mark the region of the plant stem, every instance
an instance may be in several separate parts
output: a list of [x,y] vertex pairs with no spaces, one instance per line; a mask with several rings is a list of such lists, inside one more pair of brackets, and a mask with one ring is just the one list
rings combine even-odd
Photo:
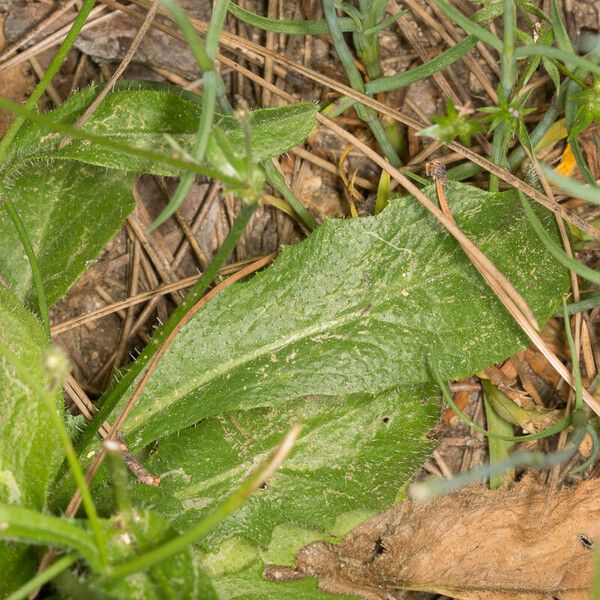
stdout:
[[[499,434],[509,436],[513,434],[512,425],[498,415],[490,399],[495,392],[495,388],[489,380],[482,380],[483,390],[484,392],[483,397],[488,431],[495,434]],[[493,464],[503,461],[507,459],[514,444],[513,442],[497,439],[489,438],[488,443],[490,463]],[[490,476],[490,489],[497,489],[514,478],[514,469],[501,474]]]
[[26,230],[18,212],[10,199],[5,198],[4,205],[14,225],[28,259],[37,296],[39,315],[47,337],[50,342],[51,334],[47,300],[40,269],[34,250]]
[[[513,0],[504,0],[503,20],[504,24],[503,47],[500,64],[500,77],[504,101],[509,105],[516,78],[516,60],[514,54],[514,7]],[[495,129],[492,144],[491,160],[496,164],[501,165],[505,164],[505,154],[508,147],[510,132],[510,124],[504,121]],[[497,192],[499,189],[499,178],[492,174],[489,181],[489,192]]]
[[4,599],[7,600],[22,600],[26,598],[33,592],[39,589],[46,583],[64,571],[77,561],[78,557],[77,553],[73,553],[63,556],[46,569],[37,574],[17,590]]
[[280,192],[310,231],[318,227],[318,223],[314,216],[305,208],[286,183],[284,179],[275,166],[269,159],[261,163],[266,175],[268,183]]
[[54,429],[58,435],[74,479],[77,486],[80,491],[83,503],[95,540],[98,551],[99,564],[104,565],[108,564],[108,560],[106,546],[106,538],[103,530],[83,472],[70,438],[63,421],[59,415],[57,408],[50,394],[46,393],[44,397],[51,421]]
[[[75,19],[69,31],[52,60],[48,68],[28,99],[24,107],[30,110],[34,108],[60,67],[78,35],[95,3],[95,0],[84,0],[83,5],[79,13]],[[0,142],[0,164],[4,161],[10,145],[25,121],[26,116],[19,116],[13,123]]]
[[[492,151],[490,159],[494,163],[502,167],[505,162],[504,160],[505,148],[507,147],[506,134],[507,125],[503,122],[497,126],[494,132],[492,143]],[[499,192],[499,177],[493,174],[490,174],[489,185],[489,192]]]
[[515,21],[515,12],[513,0],[504,0],[504,9],[503,20],[504,24],[503,45],[503,50],[501,58],[501,83],[506,101],[508,102],[512,93],[516,77],[516,61],[514,53],[515,45],[514,33]]

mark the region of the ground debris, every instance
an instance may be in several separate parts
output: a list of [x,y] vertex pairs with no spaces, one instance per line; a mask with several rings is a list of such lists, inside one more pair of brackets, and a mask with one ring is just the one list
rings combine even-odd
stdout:
[[268,566],[264,574],[269,580],[284,581],[309,576],[318,577],[320,589],[331,593],[360,595],[369,600],[389,600],[396,589],[411,590],[442,594],[462,600],[545,600],[551,598],[559,600],[576,600],[588,598],[593,569],[594,546],[600,535],[600,480],[590,480],[554,493],[536,484],[522,483],[507,491],[492,491],[482,486],[472,486],[452,495],[421,503],[407,501],[369,520],[351,531],[340,545],[319,542],[308,545],[297,553],[297,568]]

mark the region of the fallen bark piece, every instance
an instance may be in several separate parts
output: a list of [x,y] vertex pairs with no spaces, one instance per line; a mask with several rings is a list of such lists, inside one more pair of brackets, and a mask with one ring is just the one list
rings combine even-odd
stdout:
[[442,594],[462,600],[581,600],[589,598],[595,545],[600,538],[600,480],[591,480],[552,494],[547,489],[524,482],[508,491],[491,491],[481,486],[472,486],[452,495],[425,502],[408,501],[372,518],[351,531],[340,545],[321,542],[311,544],[298,551],[296,568],[267,566],[263,576],[276,581],[287,581],[309,576],[318,577],[319,589],[331,593],[359,595],[369,600],[390,600],[394,590],[411,590]]

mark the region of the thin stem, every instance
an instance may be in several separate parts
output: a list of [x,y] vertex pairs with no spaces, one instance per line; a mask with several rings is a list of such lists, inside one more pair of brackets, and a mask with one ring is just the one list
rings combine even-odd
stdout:
[[[195,48],[194,55],[197,61],[198,66],[203,74],[203,82],[202,109],[194,146],[191,155],[195,162],[201,163],[205,155],[210,137],[211,129],[214,121],[215,105],[220,79],[214,69],[214,61],[218,46],[218,41],[226,18],[229,0],[218,0],[214,4],[204,47],[199,37],[184,11],[176,3],[169,1],[163,3],[172,14],[174,19],[182,31],[189,46]],[[158,227],[174,214],[184,201],[195,179],[195,174],[187,172],[182,176],[174,193],[168,204],[151,226],[151,231]]]
[[17,590],[5,598],[5,600],[21,600],[26,598],[33,592],[39,589],[45,584],[64,571],[77,561],[78,557],[77,553],[72,553],[64,556],[57,561],[45,570],[40,572]]
[[310,231],[314,230],[318,227],[318,223],[316,219],[302,204],[289,187],[284,179],[275,166],[269,159],[261,163],[265,173],[269,184],[279,191]]
[[[211,129],[214,119],[217,85],[214,71],[210,71],[204,74],[204,86],[202,100],[202,107],[195,144],[191,152],[191,156],[196,162],[200,163],[204,157],[210,137]],[[149,231],[153,231],[170,218],[183,203],[196,177],[195,173],[184,172],[173,195],[167,205],[159,215],[151,226]]]
[[513,0],[504,0],[504,10],[503,19],[504,23],[503,46],[503,50],[501,58],[501,83],[506,101],[508,102],[512,93],[516,77],[516,61],[514,53],[515,47],[515,38],[514,34],[515,20],[515,12]]
[[547,455],[541,452],[515,452],[508,459],[481,467],[456,476],[449,480],[435,479],[417,483],[412,486],[410,494],[415,500],[424,500],[450,493],[460,488],[483,479],[499,475],[510,469],[521,467],[528,467],[546,469],[565,462],[573,456],[579,447],[587,429],[587,418],[583,412],[577,409],[573,413],[573,429],[563,449]]
[[[40,81],[31,94],[25,105],[26,109],[32,110],[40,99],[53,78],[58,71],[63,62],[74,43],[78,35],[95,3],[95,0],[84,0],[83,5],[79,13],[75,19],[69,31]],[[26,119],[26,115],[20,115],[13,123],[0,142],[0,164],[6,156],[9,147]]]
[[[504,166],[504,160],[505,148],[507,147],[506,134],[507,125],[503,122],[501,122],[494,131],[492,143],[492,151],[490,159],[495,164],[499,166]],[[499,192],[499,177],[493,174],[490,174],[489,183],[489,192]]]
[[16,208],[10,199],[5,198],[4,205],[14,225],[28,259],[37,296],[39,315],[48,340],[51,340],[51,335],[48,306],[43,281],[36,255],[24,225]]
[[108,564],[108,559],[106,547],[106,538],[103,530],[83,472],[70,438],[63,421],[59,416],[58,411],[50,396],[46,394],[46,404],[53,427],[58,434],[74,480],[81,494],[82,500],[95,540],[98,550],[99,564],[104,565]]

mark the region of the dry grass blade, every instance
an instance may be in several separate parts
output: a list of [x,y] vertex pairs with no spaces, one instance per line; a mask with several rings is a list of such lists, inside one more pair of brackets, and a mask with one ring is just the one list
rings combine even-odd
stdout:
[[[65,380],[64,387],[65,392],[88,421],[92,420],[94,415],[97,411],[96,407],[70,373]],[[122,445],[123,458],[127,467],[140,483],[147,485],[157,486],[160,481],[160,477],[155,476],[148,472],[141,463],[127,448],[123,441],[119,440]],[[101,438],[105,441],[109,436],[110,424],[106,421],[100,428],[98,432]]]
[[[95,310],[62,322],[52,327],[52,335],[58,335],[76,327],[82,326],[84,324],[141,303],[169,293],[191,287],[201,277],[201,273],[178,281],[173,283],[161,286],[156,289],[138,294],[116,302],[112,302],[108,305]],[[220,270],[219,275],[228,275],[248,264],[248,260],[228,266]],[[265,255],[264,259],[273,260],[276,254]]]

